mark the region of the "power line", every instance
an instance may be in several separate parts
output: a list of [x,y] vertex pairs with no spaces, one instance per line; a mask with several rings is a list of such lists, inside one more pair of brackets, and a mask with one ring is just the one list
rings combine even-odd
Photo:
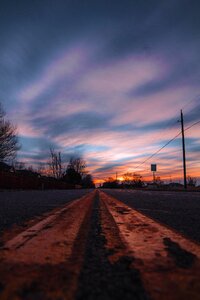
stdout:
[[[157,154],[163,149],[167,146],[173,141],[180,135],[181,135],[182,132],[181,131],[170,140],[159,149],[146,159],[135,167],[134,169],[138,169],[137,168],[145,163]],[[190,127],[185,128],[184,132],[188,130],[199,123],[200,123],[200,121],[198,121],[196,122],[189,126]]]
[[[148,161],[153,157],[160,152],[167,146],[172,142],[179,136],[180,136],[182,132],[181,131],[177,134],[165,144],[155,152],[146,159],[139,164],[135,167],[133,168],[135,169],[139,168],[142,165]],[[200,120],[192,124],[186,128],[185,127],[184,132],[188,130],[194,126],[200,123]],[[96,177],[99,178],[100,180],[100,177]]]
[[173,128],[178,122],[177,117],[176,120],[174,120],[175,118],[172,120],[171,120],[167,123],[165,128],[161,130],[159,130],[155,136],[151,139],[150,140],[149,142],[151,143],[155,141],[153,140],[157,140],[161,137],[166,136],[166,132],[170,132],[168,131]]
[[137,166],[134,168],[137,168],[141,165],[148,161],[149,160],[157,154],[164,148],[168,145],[174,140],[181,134],[181,130],[179,133],[170,140],[164,145],[149,157],[142,162]]
[[[136,169],[141,165],[145,163],[147,161],[153,157],[157,154],[170,143],[175,139],[182,133],[180,131],[175,137],[168,142],[162,147],[148,158],[137,166],[135,167]],[[165,132],[173,127],[174,127],[174,125],[179,121],[172,121],[171,123],[171,121],[167,124],[167,128],[164,129],[164,133]],[[182,108],[183,109],[189,105],[191,103],[196,100],[200,97],[200,94],[198,94],[198,95],[188,101]],[[200,121],[197,122],[193,124],[189,127],[184,130],[184,132],[186,131],[197,124],[200,123]],[[157,132],[159,133],[155,136],[158,137],[158,136],[160,137],[161,133],[163,137],[163,134],[161,132]]]
[[196,125],[200,123],[200,120],[196,122],[191,125],[184,130],[185,131],[189,130],[191,128]]

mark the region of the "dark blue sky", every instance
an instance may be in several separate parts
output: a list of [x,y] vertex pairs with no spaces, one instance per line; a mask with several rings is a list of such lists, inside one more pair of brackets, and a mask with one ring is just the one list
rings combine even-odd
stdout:
[[[73,153],[83,154],[88,163],[88,166],[95,176],[105,176],[104,169],[109,176],[117,169],[122,173],[126,170],[132,170],[144,158],[152,153],[169,138],[173,137],[179,129],[179,123],[169,128],[178,117],[181,108],[185,106],[184,113],[188,125],[198,120],[200,108],[199,94],[200,64],[199,56],[200,50],[200,1],[126,1],[32,1],[15,1],[0,1],[0,98],[9,117],[18,127],[22,148],[18,158],[32,164],[45,161],[48,157],[48,149],[50,145],[61,151],[66,159]],[[178,173],[181,166],[179,157],[180,143],[172,145],[166,149],[159,161],[162,170],[169,173],[172,169],[172,159]],[[191,164],[191,172],[197,174],[198,166],[199,126],[187,132],[189,157],[195,168]],[[148,164],[143,171],[147,174]]]

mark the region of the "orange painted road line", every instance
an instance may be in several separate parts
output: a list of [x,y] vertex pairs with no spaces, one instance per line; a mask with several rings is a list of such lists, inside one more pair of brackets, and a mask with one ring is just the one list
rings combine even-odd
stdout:
[[74,206],[76,202],[75,201],[77,201],[77,205],[81,200],[82,202],[82,198],[80,199],[73,201],[66,205],[62,208],[58,210],[57,210],[51,214],[46,218],[19,234],[17,236],[10,240],[6,243],[5,244],[3,248],[7,250],[12,250],[16,249],[20,247],[33,238],[37,235],[38,235],[40,231],[44,230],[46,228],[53,226],[53,224],[61,215],[62,214],[68,210],[69,208]]
[[199,280],[200,274],[200,246],[166,227],[158,223],[129,207],[120,201],[112,197],[101,191],[100,194],[100,199],[107,208],[118,227],[119,231],[120,237],[126,247],[128,255],[135,258],[134,266],[140,270],[145,287],[153,299],[171,300],[184,299],[200,299],[200,284]]
[[[19,299],[28,297],[28,290],[34,299],[37,299],[38,290],[43,299],[53,299],[57,298],[68,299],[73,299],[73,295],[76,289],[76,286],[83,258],[85,237],[83,232],[87,232],[87,224],[90,217],[95,191],[77,200],[73,201],[65,207],[53,213],[43,220],[15,237],[4,245],[0,252],[0,258],[1,262],[0,271],[0,281],[3,286],[3,291],[0,295],[1,300],[14,299]],[[34,289],[31,286],[36,285]],[[49,282],[46,281],[47,277]]]
[[[96,192],[93,192],[51,213],[41,221],[8,241],[0,251],[0,300],[39,299],[50,300],[61,299],[74,300],[79,282],[78,282],[84,258],[88,233],[93,217],[91,218],[94,197]],[[128,257],[129,266],[140,275],[136,278],[142,279],[144,289],[151,299],[161,300],[199,300],[200,290],[200,246],[138,212],[116,199],[101,191],[99,204],[101,229],[106,242],[105,247],[111,251],[107,251],[110,264],[116,265]],[[95,226],[93,230],[99,230]],[[116,278],[120,278],[120,272]]]

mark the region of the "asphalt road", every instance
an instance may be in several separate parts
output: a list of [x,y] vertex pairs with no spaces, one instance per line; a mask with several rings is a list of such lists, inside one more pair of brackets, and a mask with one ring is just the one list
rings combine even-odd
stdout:
[[[57,211],[57,215],[53,214],[35,226],[14,236],[14,232],[10,240],[9,235],[2,241],[0,252],[0,299],[48,299],[103,300],[118,299],[129,300],[136,299],[140,300],[155,299],[199,299],[200,290],[199,279],[200,267],[199,269],[200,247],[163,228],[132,210],[128,210],[124,204],[108,197],[103,193],[92,193],[83,200],[74,202],[64,210]],[[184,203],[184,195],[177,194],[171,193],[163,193],[135,191],[123,191],[111,190],[107,192],[117,195],[118,199],[134,203],[136,198],[141,206],[142,199],[148,203],[148,210],[155,211],[155,216],[161,211],[168,211],[169,220],[176,205],[170,209],[170,199],[177,203],[176,199],[180,196],[180,202]],[[31,194],[37,199],[41,194],[41,202],[53,193],[58,198],[63,193],[65,202],[66,191],[49,191],[51,192],[25,192],[26,196]],[[67,191],[73,195],[83,193],[87,191]],[[200,200],[195,198],[190,203],[195,203]],[[187,194],[185,203],[189,203]],[[30,199],[25,198],[29,204]]]
[[[190,238],[199,242],[200,242],[200,193],[170,192],[125,190],[105,189],[104,191],[133,208],[154,219],[175,229]],[[52,190],[48,191],[6,191],[0,192],[0,232],[14,224],[21,224],[26,221],[65,204],[74,199],[79,198],[92,190]]]
[[26,221],[65,204],[70,201],[81,197],[92,190],[49,190],[47,191],[4,191],[0,192],[0,232],[14,224],[21,224]]
[[155,220],[167,225],[172,228],[183,234],[187,237],[196,241],[200,242],[200,193],[186,192],[156,191],[125,190],[109,189],[104,189],[104,193],[105,192],[115,197],[129,206],[154,219]]

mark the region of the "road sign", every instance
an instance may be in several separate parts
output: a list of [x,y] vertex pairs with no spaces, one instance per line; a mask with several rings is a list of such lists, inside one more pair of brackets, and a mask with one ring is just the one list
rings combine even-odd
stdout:
[[155,164],[151,164],[151,170],[152,172],[156,172],[157,168],[157,165]]

